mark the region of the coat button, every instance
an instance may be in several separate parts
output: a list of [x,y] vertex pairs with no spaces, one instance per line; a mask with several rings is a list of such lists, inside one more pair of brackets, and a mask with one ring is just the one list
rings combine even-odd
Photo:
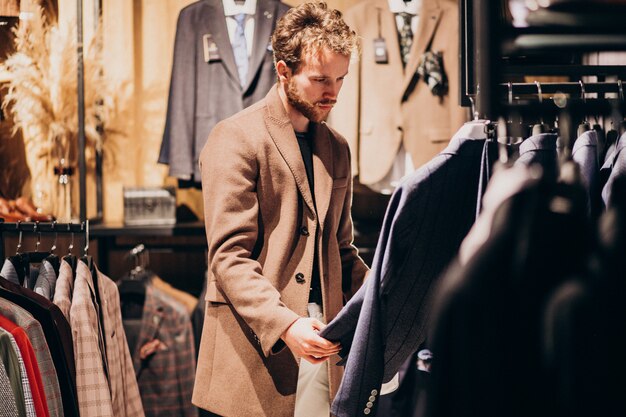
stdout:
[[300,273],[297,273],[295,276],[296,282],[301,284],[305,282],[304,274]]
[[369,398],[369,402],[374,402],[376,399],[376,397],[374,396],[370,396]]
[[371,393],[372,396],[376,396],[378,393],[379,392],[375,389],[374,388],[371,392]]
[[371,410],[370,408],[365,408],[367,409],[364,409],[363,413],[366,415],[370,414]]
[[310,233],[309,232],[307,227],[306,226],[302,226],[304,227],[301,227],[300,231],[301,235],[305,236],[309,236]]

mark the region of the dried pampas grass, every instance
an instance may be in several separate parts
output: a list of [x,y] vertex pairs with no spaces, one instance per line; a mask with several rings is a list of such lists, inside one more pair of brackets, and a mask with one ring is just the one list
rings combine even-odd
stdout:
[[[26,148],[53,166],[62,158],[71,165],[75,165],[78,130],[76,25],[72,24],[60,26],[48,24],[42,9],[38,8],[29,20],[22,20],[15,31],[16,52],[0,65],[0,72],[4,72],[9,81],[9,90],[2,105],[12,113],[16,129],[22,129]],[[104,150],[107,155],[107,162],[111,162],[117,136],[124,136],[124,132],[119,128],[129,86],[113,83],[104,76],[101,39],[100,34],[95,34],[94,41],[86,48],[84,56],[85,110],[85,134],[88,146],[96,150]],[[93,152],[88,152],[88,156],[94,156]]]

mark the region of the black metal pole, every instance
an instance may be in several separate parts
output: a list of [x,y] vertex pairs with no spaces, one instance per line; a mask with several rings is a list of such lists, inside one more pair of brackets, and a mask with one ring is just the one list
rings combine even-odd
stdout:
[[85,133],[85,115],[84,72],[83,49],[83,7],[82,0],[77,0],[77,65],[78,121],[78,157],[79,179],[79,219],[81,222],[85,221],[87,216],[86,209],[86,171],[85,148],[86,144]]

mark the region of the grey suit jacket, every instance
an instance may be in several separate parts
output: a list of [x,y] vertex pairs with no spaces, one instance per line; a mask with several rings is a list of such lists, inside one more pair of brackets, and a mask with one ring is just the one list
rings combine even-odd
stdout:
[[[290,8],[277,0],[257,0],[254,43],[249,66],[248,77],[243,88],[240,83],[221,0],[201,0],[182,9],[178,18],[166,123],[158,162],[170,165],[169,176],[188,179],[191,175],[195,181],[200,182],[198,158],[212,128],[220,121],[262,99],[276,82],[270,38],[278,18]],[[205,61],[205,45],[217,47],[217,54],[212,54],[209,62]]]
[[331,410],[338,417],[361,415],[375,413],[381,382],[390,380],[405,360],[425,341],[432,295],[436,280],[456,254],[460,244],[475,220],[477,203],[484,189],[480,181],[489,181],[484,164],[492,164],[497,153],[495,143],[483,140],[453,139],[445,150],[412,174],[394,193],[388,206],[370,274],[367,281],[339,314],[320,334],[327,339],[342,342],[341,356],[348,354],[344,376]]

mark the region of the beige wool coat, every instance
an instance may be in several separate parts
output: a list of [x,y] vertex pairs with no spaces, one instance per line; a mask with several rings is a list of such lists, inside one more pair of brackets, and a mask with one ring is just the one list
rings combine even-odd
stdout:
[[[278,87],[274,87],[263,100],[217,125],[211,133],[200,157],[209,261],[207,303],[193,397],[193,404],[226,417],[248,417],[252,416],[293,417],[299,362],[279,337],[298,317],[306,317],[315,248],[317,248],[326,323],[330,321],[360,286],[368,270],[353,245],[353,230],[350,212],[352,187],[348,142],[323,123],[314,125],[313,154],[315,200],[309,187],[304,164],[292,125],[278,94]],[[334,356],[328,361],[331,398],[336,394],[343,370],[335,365],[339,358]]]
[[[459,6],[457,0],[422,0],[418,28],[414,36],[409,61],[404,69],[402,64],[395,15],[391,13],[387,0],[364,0],[358,2],[345,13],[345,21],[360,37],[361,53],[351,61],[350,74],[345,81],[337,103],[329,118],[329,124],[348,139],[352,153],[352,170],[362,184],[372,184],[381,180],[392,168],[401,143],[410,155],[416,169],[430,160],[447,146],[450,139],[469,117],[469,112],[460,106],[459,57]],[[448,93],[442,98],[433,95],[427,84],[420,78],[413,87],[414,77],[422,56],[429,49],[443,54],[443,63],[448,81]],[[389,63],[380,64],[375,62],[374,40],[380,37],[385,38]],[[380,28],[377,22],[380,15]]]

